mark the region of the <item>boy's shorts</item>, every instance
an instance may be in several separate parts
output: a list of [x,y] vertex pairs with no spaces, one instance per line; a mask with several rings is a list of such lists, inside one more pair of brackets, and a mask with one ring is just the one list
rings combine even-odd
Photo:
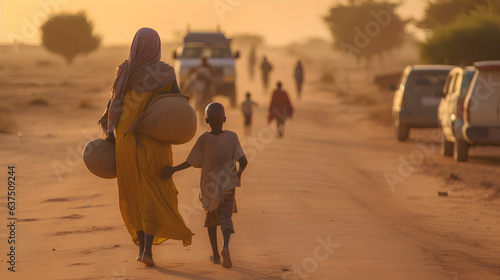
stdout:
[[232,220],[232,213],[237,213],[237,210],[235,198],[235,189],[232,189],[226,194],[221,204],[215,211],[211,212],[207,212],[207,214],[204,226],[207,227],[216,227],[220,225],[222,231],[229,230],[234,234],[234,228]]

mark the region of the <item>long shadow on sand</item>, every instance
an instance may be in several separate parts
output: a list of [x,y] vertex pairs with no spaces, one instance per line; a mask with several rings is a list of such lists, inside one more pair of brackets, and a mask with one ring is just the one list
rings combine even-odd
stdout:
[[239,267],[234,267],[234,266],[230,269],[236,271],[242,274],[247,275],[253,277],[250,279],[276,279],[276,277],[273,277],[265,274],[250,270]]
[[[154,269],[161,273],[165,275],[171,276],[182,277],[187,279],[198,280],[218,280],[215,278],[206,277],[204,276],[194,275],[182,272],[160,267],[154,267]],[[230,270],[236,271],[246,276],[252,277],[250,278],[252,279],[276,279],[274,278],[265,274],[233,266]]]
[[206,277],[204,276],[194,275],[178,271],[168,269],[160,267],[155,266],[154,269],[161,273],[165,275],[171,276],[182,277],[186,279],[199,280],[218,280],[215,278]]

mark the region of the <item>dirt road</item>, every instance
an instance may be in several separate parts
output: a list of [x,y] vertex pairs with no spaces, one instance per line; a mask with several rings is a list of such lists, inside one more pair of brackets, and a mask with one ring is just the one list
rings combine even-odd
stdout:
[[[184,248],[180,242],[169,241],[153,248],[157,268],[147,268],[135,260],[137,247],[131,242],[118,212],[116,181],[93,177],[85,168],[78,154],[88,139],[98,136],[95,121],[102,107],[78,110],[56,102],[47,107],[24,107],[30,114],[14,114],[24,133],[22,138],[12,134],[0,134],[1,156],[5,171],[0,177],[6,183],[7,164],[14,163],[18,171],[17,273],[7,271],[6,212],[2,211],[0,236],[1,279],[314,279],[500,279],[500,209],[497,200],[478,199],[482,191],[463,187],[463,182],[452,182],[455,190],[447,196],[438,196],[438,191],[451,189],[450,184],[434,172],[442,166],[437,145],[428,132],[416,133],[416,141],[400,144],[393,139],[391,129],[366,119],[363,108],[344,105],[332,92],[321,90],[310,80],[305,89],[307,93],[303,101],[294,100],[297,115],[286,127],[285,138],[275,138],[274,129],[265,122],[268,95],[259,92],[257,85],[246,82],[239,84],[241,90],[251,89],[260,105],[255,116],[253,136],[244,138],[242,128],[243,118],[237,109],[229,109],[226,129],[237,131],[249,159],[249,165],[243,176],[243,186],[237,190],[238,212],[234,218],[236,233],[230,241],[234,268],[224,269],[209,262],[210,246],[203,223],[204,215],[196,198],[200,171],[191,169],[175,174],[174,179],[180,192],[180,209],[188,225],[195,234],[192,246]],[[177,164],[184,160],[195,140],[187,144],[174,147],[174,160]],[[276,64],[288,65],[292,61],[275,54]],[[0,196],[0,207],[5,208],[6,196],[3,190]],[[94,94],[93,98],[104,104],[107,96]],[[290,85],[290,80],[284,75],[285,86]]]

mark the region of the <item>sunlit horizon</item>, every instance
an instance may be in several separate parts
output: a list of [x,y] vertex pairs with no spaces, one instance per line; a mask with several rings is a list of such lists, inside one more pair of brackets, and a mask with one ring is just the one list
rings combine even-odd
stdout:
[[[137,30],[142,27],[151,27],[158,31],[164,43],[171,41],[178,43],[188,28],[192,31],[215,31],[219,25],[221,30],[229,36],[240,34],[255,34],[262,35],[267,45],[280,46],[303,41],[309,38],[319,38],[331,41],[331,35],[322,19],[330,7],[342,1],[336,0],[316,0],[312,1],[296,0],[274,0],[230,1],[216,0],[212,1],[190,0],[146,0],[139,2],[132,0],[113,1],[81,0],[48,0],[44,1],[30,0],[1,0],[0,44],[22,43],[34,45],[40,45],[39,26],[52,14],[65,12],[74,13],[83,10],[94,23],[95,33],[102,37],[104,46],[129,44]],[[404,18],[421,16],[426,1],[404,1],[398,11]]]

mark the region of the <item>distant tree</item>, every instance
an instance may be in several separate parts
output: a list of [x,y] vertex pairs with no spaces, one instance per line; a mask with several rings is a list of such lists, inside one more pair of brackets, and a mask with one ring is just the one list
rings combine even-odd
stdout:
[[89,21],[85,13],[83,11],[75,14],[59,14],[51,17],[41,26],[42,36],[42,43],[45,48],[50,51],[59,54],[63,56],[68,64],[71,64],[75,57],[79,54],[87,54],[93,51],[99,47],[101,41],[100,37],[93,34],[93,22]]
[[322,38],[318,37],[312,37],[307,39],[304,45],[309,48],[315,49],[319,49],[330,45],[330,42]]
[[486,13],[477,11],[469,15],[461,15],[454,23],[437,27],[427,41],[421,44],[420,49],[420,59],[425,63],[453,64],[460,65],[471,65],[474,61],[500,59],[500,53],[497,48],[500,44],[500,16],[495,13]]
[[305,62],[310,61],[314,55],[317,55],[323,53],[331,53],[331,42],[319,37],[312,37],[303,41],[297,42],[292,43],[287,46],[286,51],[289,55],[295,56],[301,59]]
[[454,22],[462,15],[469,15],[473,12],[487,6],[493,5],[498,6],[499,0],[431,0],[427,3],[423,20],[417,23],[418,26],[424,29],[433,29],[439,26],[450,24]]
[[366,0],[362,1],[350,0],[348,5],[344,5],[340,4],[331,8],[329,12],[323,19],[330,30],[334,40],[334,47],[338,49],[349,59],[354,57],[356,59],[363,58],[369,61],[376,55],[380,55],[393,49],[400,46],[404,41],[405,37],[405,26],[407,22],[401,19],[394,11],[397,5],[385,1],[379,2],[372,0]]

